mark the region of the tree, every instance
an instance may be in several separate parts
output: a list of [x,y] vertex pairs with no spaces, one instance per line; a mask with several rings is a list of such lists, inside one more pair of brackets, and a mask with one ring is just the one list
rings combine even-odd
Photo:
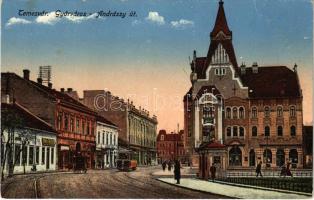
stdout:
[[[14,112],[14,110],[9,107],[10,106],[14,106],[14,104],[8,104],[10,105],[8,106],[3,106],[1,110],[1,150],[2,148],[3,150],[5,146],[5,151],[3,153],[1,161],[1,180],[5,179],[4,178],[4,169],[7,162],[8,166],[8,175],[10,178],[13,174],[17,159],[19,158],[20,153],[25,146],[27,145],[30,138],[31,134],[30,130],[24,128],[24,121],[18,113]],[[19,151],[18,153],[13,153],[14,151],[15,138],[20,138],[22,147]]]

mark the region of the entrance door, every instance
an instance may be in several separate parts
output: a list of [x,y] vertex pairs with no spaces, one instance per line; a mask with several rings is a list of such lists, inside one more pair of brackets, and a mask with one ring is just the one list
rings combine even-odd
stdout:
[[48,146],[46,154],[46,169],[49,169],[50,165],[50,149]]

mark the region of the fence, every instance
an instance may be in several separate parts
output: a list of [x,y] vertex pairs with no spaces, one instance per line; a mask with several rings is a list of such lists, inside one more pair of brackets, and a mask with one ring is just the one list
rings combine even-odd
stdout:
[[[256,174],[255,170],[246,171],[242,170],[244,171],[239,170],[235,171],[228,170],[225,174],[224,177],[255,177],[256,175]],[[293,175],[293,177],[312,177],[312,170],[291,170],[291,172]],[[262,173],[264,177],[280,177],[280,170],[263,170]]]

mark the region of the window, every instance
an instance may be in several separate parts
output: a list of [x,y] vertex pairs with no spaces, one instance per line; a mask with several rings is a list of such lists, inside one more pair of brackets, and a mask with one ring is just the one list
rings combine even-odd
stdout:
[[291,136],[296,136],[296,130],[295,126],[291,126],[290,128],[290,132]]
[[244,129],[245,128],[241,127],[239,129],[239,135],[240,137],[244,137]]
[[267,105],[264,109],[264,114],[265,118],[271,117],[270,116],[270,109]]
[[227,107],[226,110],[226,117],[227,119],[231,119],[231,108]]
[[80,128],[79,130],[80,126],[80,120],[78,118],[76,121],[76,132],[79,133],[80,133]]
[[39,153],[40,149],[39,151],[40,147],[37,146],[36,149],[36,162],[35,160],[36,164],[39,164]]
[[85,134],[85,121],[83,119],[82,124],[82,134]]
[[53,165],[54,161],[54,148],[52,146],[51,151],[51,162]]
[[109,140],[108,137],[109,139],[108,133],[107,131],[106,134],[106,142],[108,146],[109,144]]
[[232,112],[233,116],[233,120],[234,119],[238,118],[238,110],[235,106],[233,109],[233,114]]
[[33,146],[29,146],[29,165],[33,165],[34,163],[34,147]]
[[239,109],[239,117],[240,119],[244,119],[244,109],[245,108],[241,107]]
[[236,137],[238,136],[238,128],[239,127],[235,126],[233,128],[233,136]]
[[[17,166],[21,165],[20,159],[21,147],[19,144],[15,144],[15,162]],[[2,153],[1,156],[3,156],[4,152],[5,151],[1,152]],[[4,149],[2,145],[1,151],[2,150]]]
[[257,118],[257,109],[258,108],[254,107],[252,109],[252,118]]
[[100,144],[101,143],[100,138],[100,132],[98,132],[97,137],[97,143]]
[[102,137],[102,144],[105,144],[105,132],[103,130]]
[[69,118],[68,120],[68,114],[65,114],[64,121],[64,128],[67,132],[68,128],[68,122]]
[[296,115],[295,111],[296,113],[295,106],[291,106],[290,109],[290,117],[295,117],[295,113]]
[[113,144],[114,146],[116,142],[116,135],[114,135]]
[[249,153],[249,166],[255,166],[255,152],[252,148]]
[[283,136],[283,130],[282,126],[278,126],[277,129],[277,136]]
[[74,119],[72,117],[70,120],[70,131],[73,132],[74,132]]
[[42,147],[42,164],[45,164],[45,147]]
[[285,154],[283,149],[277,149],[276,156],[276,166],[280,167],[284,165],[285,163]]
[[161,139],[163,142],[164,138],[164,135],[161,135]]
[[57,122],[57,126],[59,130],[61,130],[62,124],[62,112],[59,112],[58,115]]
[[221,75],[225,75],[226,73],[226,69],[225,68],[221,68]]
[[215,70],[215,75],[219,75],[219,69],[217,67]]
[[277,117],[282,117],[283,111],[282,107],[280,106],[278,106],[277,109]]
[[255,137],[257,136],[257,128],[258,127],[254,126],[252,128],[252,136]]
[[228,127],[227,130],[227,136],[230,137],[231,137],[231,127]]
[[264,133],[266,137],[270,136],[270,130],[269,126],[266,126],[265,129]]

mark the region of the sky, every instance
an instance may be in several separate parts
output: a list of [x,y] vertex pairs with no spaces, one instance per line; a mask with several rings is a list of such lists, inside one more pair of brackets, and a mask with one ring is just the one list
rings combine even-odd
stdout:
[[[74,88],[82,98],[82,91],[89,89],[103,89],[126,99],[130,98],[137,107],[142,106],[152,114],[156,114],[158,119],[158,129],[165,129],[171,131],[183,128],[183,109],[182,100],[184,95],[191,86],[189,77],[190,71],[189,60],[195,48],[198,56],[206,56],[210,40],[209,35],[213,27],[218,8],[218,0],[73,0],[2,0],[1,16],[1,70],[14,72],[22,76],[22,69],[31,69],[31,79],[36,80],[39,66],[52,65],[52,82],[54,88]],[[312,100],[313,52],[313,12],[311,0],[224,0],[224,7],[229,27],[233,33],[233,43],[238,63],[246,62],[247,67],[256,61],[260,66],[275,65],[284,65],[290,68],[297,62],[300,80],[304,98],[303,108],[305,124],[312,123],[313,104]],[[78,16],[68,16],[67,12],[82,14],[86,13],[86,17]],[[118,16],[105,16],[110,12],[123,13]],[[44,13],[44,16],[31,16],[37,12]]]

